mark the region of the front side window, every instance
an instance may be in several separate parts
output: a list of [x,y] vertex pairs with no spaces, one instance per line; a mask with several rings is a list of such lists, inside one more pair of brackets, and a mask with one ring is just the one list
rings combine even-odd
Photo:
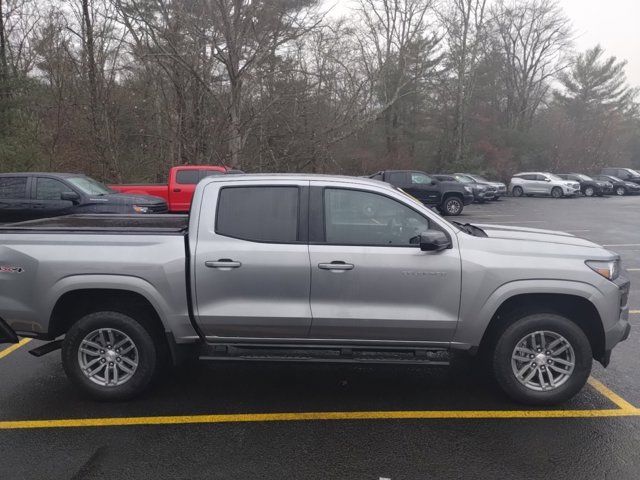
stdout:
[[73,190],[62,182],[58,180],[50,178],[43,178],[41,177],[37,179],[36,188],[36,200],[61,200],[62,193],[74,193]]
[[2,177],[0,180],[0,198],[5,199],[25,199],[27,196],[26,191],[27,181],[27,177]]
[[460,182],[463,183],[475,183],[470,177],[463,175],[455,175],[455,179]]
[[281,187],[258,187],[249,186],[245,187],[230,187],[222,188],[219,196],[216,223],[216,234],[252,241],[274,243],[293,243],[297,241],[298,225],[299,193],[298,187],[293,186]]
[[347,245],[398,246],[408,246],[412,244],[411,239],[429,229],[429,220],[407,206],[393,199],[375,193],[352,190],[327,188],[324,192],[325,222],[326,242],[330,244]]
[[432,180],[429,176],[425,175],[427,174],[413,172],[412,174],[411,172],[411,183],[414,184],[422,184],[427,185],[431,184]]

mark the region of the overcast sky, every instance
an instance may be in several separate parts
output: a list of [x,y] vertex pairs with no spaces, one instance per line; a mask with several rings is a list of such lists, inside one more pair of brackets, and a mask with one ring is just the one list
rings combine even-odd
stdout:
[[626,59],[628,63],[626,70],[629,83],[636,86],[640,86],[640,0],[559,0],[567,15],[573,21],[576,39],[576,49],[583,50],[600,43],[609,56],[614,55],[620,59]]
[[[614,56],[628,61],[626,72],[628,81],[632,85],[640,87],[640,0],[558,0],[568,17],[572,19],[573,24],[577,51],[583,51],[600,43],[608,56]],[[350,6],[353,7],[354,3],[347,0],[325,0],[326,4],[333,6],[332,15],[348,15]]]

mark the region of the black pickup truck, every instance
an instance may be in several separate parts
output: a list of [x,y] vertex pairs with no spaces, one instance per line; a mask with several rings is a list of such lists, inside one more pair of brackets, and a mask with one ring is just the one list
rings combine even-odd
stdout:
[[441,214],[455,216],[460,215],[465,205],[473,203],[474,197],[472,188],[455,181],[440,181],[421,171],[407,170],[383,170],[368,177],[386,182],[400,188],[426,205],[436,207]]
[[168,211],[166,202],[162,198],[146,195],[123,194],[114,191],[97,181],[84,175],[59,173],[0,173],[0,222],[14,222],[72,214],[131,214],[164,213]]

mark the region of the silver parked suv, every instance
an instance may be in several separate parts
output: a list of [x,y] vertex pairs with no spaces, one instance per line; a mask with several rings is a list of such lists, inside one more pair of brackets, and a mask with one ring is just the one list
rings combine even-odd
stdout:
[[513,196],[518,197],[525,195],[529,196],[536,195],[549,195],[555,198],[559,198],[565,196],[573,196],[580,193],[580,185],[578,182],[565,180],[551,173],[545,172],[522,172],[513,176],[509,186],[509,190]]

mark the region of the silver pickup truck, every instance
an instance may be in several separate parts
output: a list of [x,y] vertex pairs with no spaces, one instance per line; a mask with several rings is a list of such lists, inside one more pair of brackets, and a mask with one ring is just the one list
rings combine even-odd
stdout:
[[551,404],[569,399],[585,385],[594,358],[606,366],[614,346],[629,335],[627,300],[630,286],[617,255],[593,243],[561,232],[512,227],[450,223],[402,191],[378,180],[316,175],[247,175],[205,178],[197,186],[190,216],[71,216],[13,224],[0,228],[0,339],[10,343],[22,335],[51,341],[31,351],[39,356],[62,347],[62,363],[69,378],[84,391],[98,399],[126,399],[140,393],[158,376],[162,366],[190,356],[206,360],[255,360],[445,364],[453,351],[464,351],[486,359],[502,389],[515,400],[532,404]]

